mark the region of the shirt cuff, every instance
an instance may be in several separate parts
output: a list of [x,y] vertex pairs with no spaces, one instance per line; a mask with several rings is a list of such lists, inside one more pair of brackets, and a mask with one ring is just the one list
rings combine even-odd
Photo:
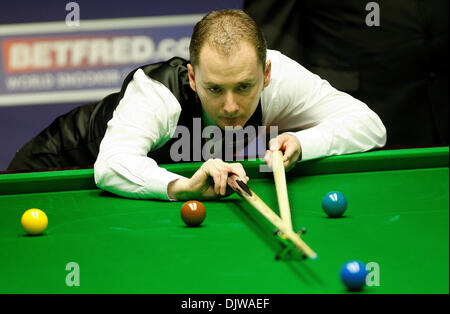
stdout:
[[177,201],[170,198],[167,192],[168,184],[176,179],[183,178],[183,176],[170,172],[163,168],[158,168],[158,170],[153,169],[149,169],[151,177],[159,179],[153,180],[147,183],[147,190],[151,192],[151,197],[157,199],[164,200]]
[[296,132],[286,132],[293,135],[299,140],[302,152],[302,161],[320,158],[328,155],[330,144],[328,140],[322,135],[321,131],[313,127],[313,128],[308,129]]

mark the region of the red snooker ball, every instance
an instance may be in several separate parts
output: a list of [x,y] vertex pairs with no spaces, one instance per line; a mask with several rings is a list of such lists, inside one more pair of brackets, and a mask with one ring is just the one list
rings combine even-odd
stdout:
[[203,204],[195,200],[191,200],[189,201],[188,201],[182,206],[181,211],[181,217],[182,219],[188,226],[193,227],[198,226],[202,223],[205,218],[206,214],[205,208]]

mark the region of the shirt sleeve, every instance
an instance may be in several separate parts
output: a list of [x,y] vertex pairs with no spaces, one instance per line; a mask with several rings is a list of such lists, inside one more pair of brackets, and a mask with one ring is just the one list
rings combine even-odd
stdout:
[[160,147],[170,139],[175,131],[181,111],[181,106],[173,94],[161,83],[151,79],[140,69],[135,72],[132,81],[128,84],[125,93],[108,124],[105,135],[100,145],[99,155],[94,165],[94,175],[97,186],[105,190],[124,197],[137,198],[147,198],[168,200],[167,189],[169,182],[181,177],[158,166],[155,160],[147,157],[147,153],[152,149]]
[[302,160],[313,159],[326,156],[367,151],[371,149],[384,146],[386,142],[386,130],[380,118],[364,103],[347,94],[332,87],[327,81],[312,73],[293,60],[276,51],[269,50],[267,55],[272,64],[271,81],[268,87],[263,91],[261,100],[263,113],[263,125],[277,125],[279,133],[290,131],[298,138],[302,148]]

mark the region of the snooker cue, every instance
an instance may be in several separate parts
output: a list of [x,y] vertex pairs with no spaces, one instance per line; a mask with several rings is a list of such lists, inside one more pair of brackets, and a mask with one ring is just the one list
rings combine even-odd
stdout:
[[272,165],[273,173],[276,189],[281,218],[285,224],[289,229],[293,229],[292,224],[291,215],[288,197],[285,171],[284,167],[283,156],[282,152],[278,150],[278,151],[272,153]]
[[295,245],[298,250],[308,257],[312,259],[316,259],[317,255],[293,230],[287,227],[280,217],[275,214],[250,188],[235,175],[228,176],[228,185],[264,216],[268,220],[283,233],[284,236],[288,239]]

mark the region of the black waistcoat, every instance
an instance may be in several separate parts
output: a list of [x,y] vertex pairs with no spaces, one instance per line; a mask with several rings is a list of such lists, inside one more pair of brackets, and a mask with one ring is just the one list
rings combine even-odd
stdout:
[[[16,154],[7,170],[25,170],[47,168],[63,168],[90,167],[94,164],[98,154],[101,141],[106,131],[107,123],[112,117],[113,113],[123,96],[129,83],[133,78],[136,69],[125,78],[120,92],[111,94],[99,101],[78,107],[59,117],[48,127],[21,148]],[[194,118],[202,119],[202,108],[199,98],[189,85],[187,66],[188,61],[175,57],[168,61],[148,65],[140,67],[146,75],[160,82],[168,88],[180,103],[182,109],[178,123],[192,130]],[[161,164],[174,162],[170,156],[170,147],[178,138],[173,138],[160,148],[149,152],[148,156],[154,159]],[[261,126],[262,116],[260,103],[255,112],[246,125]]]

